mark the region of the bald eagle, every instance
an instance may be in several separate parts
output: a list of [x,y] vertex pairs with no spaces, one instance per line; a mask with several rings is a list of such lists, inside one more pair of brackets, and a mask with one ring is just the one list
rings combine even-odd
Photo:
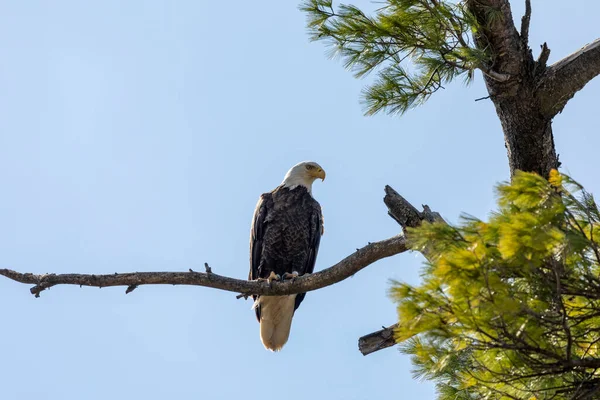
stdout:
[[[265,280],[292,279],[300,275],[313,272],[323,229],[323,220],[319,203],[312,196],[312,184],[316,178],[325,179],[325,171],[316,162],[302,162],[290,168],[281,184],[271,192],[262,194],[255,209],[250,236],[250,280]],[[305,292],[293,295],[281,296],[253,296],[255,313],[260,326],[260,338],[265,348],[272,351],[279,351],[288,340],[293,315],[305,297]]]

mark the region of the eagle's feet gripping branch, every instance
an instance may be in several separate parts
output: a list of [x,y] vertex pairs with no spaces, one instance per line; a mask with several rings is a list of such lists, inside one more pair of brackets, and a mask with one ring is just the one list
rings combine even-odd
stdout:
[[278,281],[282,280],[281,276],[277,274],[275,274],[272,270],[267,278],[259,278],[256,280],[260,282],[265,281],[269,283],[270,286],[273,281]]
[[287,280],[291,280],[293,283],[295,280],[299,275],[300,274],[296,271],[291,272],[293,273],[287,273],[287,272],[282,275],[281,280],[283,281]]

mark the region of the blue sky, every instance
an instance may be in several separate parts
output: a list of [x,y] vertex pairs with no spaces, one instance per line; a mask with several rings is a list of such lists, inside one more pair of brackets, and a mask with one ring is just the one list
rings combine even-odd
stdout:
[[[414,204],[427,204],[454,222],[463,211],[484,218],[493,206],[493,185],[509,176],[500,124],[490,101],[473,102],[486,94],[480,75],[469,88],[454,83],[423,106],[400,117],[363,117],[358,98],[365,81],[357,81],[337,62],[326,59],[324,45],[307,41],[305,18],[293,1],[250,2],[134,1],[58,1],[0,2],[0,267],[36,273],[101,273],[199,269],[207,261],[217,273],[240,278],[247,277],[249,223],[259,194],[278,186],[289,166],[309,158],[326,168],[328,180],[314,184],[314,194],[323,206],[326,228],[316,269],[326,268],[368,242],[396,235],[400,228],[387,215],[382,201],[384,184],[390,184]],[[357,337],[396,321],[395,308],[386,296],[390,278],[418,283],[421,257],[408,253],[378,262],[342,283],[309,294],[294,318],[290,342],[276,355],[263,349],[250,301],[236,300],[232,293],[197,287],[142,287],[127,296],[122,288],[55,287],[35,300],[26,286],[0,278],[1,330],[0,397],[7,399],[205,398],[220,399],[321,398],[359,400],[390,396],[413,399],[433,398],[433,385],[411,379],[410,360],[393,348],[364,358],[357,350]],[[600,193],[597,119],[600,79],[579,92],[554,122],[555,140],[565,170],[595,193]],[[552,63],[596,38],[599,3],[589,0],[575,3],[534,0],[530,42],[536,54],[542,41],[549,42]],[[524,5],[514,1],[515,18],[519,20]]]

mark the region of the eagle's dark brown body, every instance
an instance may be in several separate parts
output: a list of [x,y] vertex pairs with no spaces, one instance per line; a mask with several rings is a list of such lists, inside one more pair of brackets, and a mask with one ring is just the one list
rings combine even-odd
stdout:
[[[250,270],[249,279],[268,278],[271,272],[281,276],[286,273],[296,272],[300,275],[313,272],[322,233],[322,219],[320,206],[304,186],[298,186],[292,189],[280,186],[271,192],[262,194],[256,208],[251,230],[250,251]],[[296,310],[305,297],[305,292],[295,296],[294,310]],[[261,304],[257,301],[256,312],[257,319],[261,322]]]

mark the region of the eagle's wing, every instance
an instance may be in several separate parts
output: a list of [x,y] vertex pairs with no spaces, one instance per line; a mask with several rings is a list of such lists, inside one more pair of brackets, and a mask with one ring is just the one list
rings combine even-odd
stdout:
[[307,259],[306,265],[306,269],[304,273],[313,273],[321,238],[322,234],[323,226],[323,222],[321,210],[320,206],[315,202],[310,218],[311,218],[310,223],[309,249],[309,253]]
[[[323,220],[320,206],[315,200],[310,217],[310,224],[308,256],[307,257],[304,271],[301,273],[313,273],[321,238],[323,231]],[[295,299],[295,305],[294,309],[297,309],[307,293],[299,293]]]
[[[260,272],[263,247],[263,242],[265,230],[265,227],[269,206],[272,202],[272,193],[263,193],[260,197],[256,206],[251,227],[250,242],[250,261],[249,280],[257,280],[260,276]],[[256,316],[258,321],[260,322],[260,307],[255,307]],[[258,296],[254,295],[252,297],[255,302]]]
[[256,206],[251,227],[250,242],[250,263],[249,280],[255,280],[260,277],[259,273],[265,228],[265,225],[268,212],[268,206],[272,198],[271,193],[263,193],[260,197]]

